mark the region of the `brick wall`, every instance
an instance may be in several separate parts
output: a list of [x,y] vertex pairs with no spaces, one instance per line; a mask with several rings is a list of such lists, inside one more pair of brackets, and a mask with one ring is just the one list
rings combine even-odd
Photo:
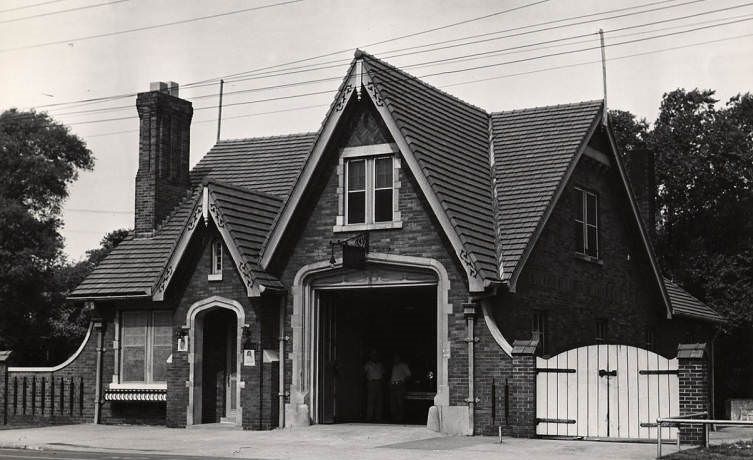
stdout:
[[512,357],[512,374],[510,378],[510,425],[503,428],[504,432],[516,437],[536,437],[536,387],[535,354],[539,343],[535,339],[525,341],[517,341],[513,344]]
[[[709,364],[705,344],[681,344],[678,348],[679,394],[680,416],[688,416],[706,411],[707,415],[693,418],[714,418],[710,416],[709,379]],[[702,425],[680,425],[680,442],[684,444],[703,444],[705,440],[704,429]]]
[[[627,195],[619,185],[620,180],[614,167],[606,169],[595,161],[584,157],[577,166],[523,270],[514,294],[506,293],[498,297],[495,317],[507,340],[531,338],[532,319],[536,310],[546,312],[546,332],[542,350],[543,355],[550,356],[574,347],[595,343],[596,321],[604,318],[607,322],[607,343],[619,343],[648,348],[668,357],[674,356],[677,343],[684,340],[706,340],[712,330],[702,323],[677,320],[668,321],[666,309],[627,200]],[[576,256],[575,237],[575,186],[595,191],[599,201],[599,262],[586,261]],[[648,335],[655,337],[652,345],[647,345]]]
[[[392,142],[381,122],[370,118],[375,115],[361,112],[365,103],[354,106],[354,112],[345,114],[341,128],[334,134],[332,146],[325,153],[325,157],[314,177],[319,178],[309,188],[275,258],[275,269],[286,286],[292,286],[294,276],[301,267],[314,262],[325,261],[330,258],[330,241],[348,238],[352,233],[332,233],[338,211],[338,177],[336,172],[338,149],[342,146],[351,146],[377,143]],[[400,176],[399,208],[404,226],[400,229],[370,231],[370,252],[434,258],[447,269],[451,287],[449,299],[453,306],[453,312],[449,318],[449,333],[451,345],[451,354],[449,365],[450,405],[465,405],[468,372],[466,344],[463,340],[466,335],[462,303],[468,300],[468,294],[465,273],[456,258],[429,206],[423,197],[414,178],[403,160]],[[292,337],[290,317],[293,311],[292,296],[288,296],[286,334]],[[289,358],[286,362],[286,384],[290,385],[292,367]],[[286,344],[286,356],[292,351],[292,341]]]
[[94,420],[96,376],[96,363],[98,328],[93,328],[81,352],[74,361],[59,370],[51,371],[35,371],[30,368],[22,368],[18,370],[9,370],[4,363],[0,363],[0,422],[7,426],[41,425],[90,423]]

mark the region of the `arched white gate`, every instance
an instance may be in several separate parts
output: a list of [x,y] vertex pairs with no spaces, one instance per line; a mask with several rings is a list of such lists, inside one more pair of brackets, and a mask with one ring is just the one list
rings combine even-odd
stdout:
[[[581,347],[563,352],[548,359],[536,358],[536,394],[537,434],[541,436],[555,436],[620,439],[657,439],[656,419],[660,417],[679,416],[678,359],[667,359],[651,351],[630,346],[601,344]],[[671,440],[677,437],[677,428],[662,428],[662,439]]]

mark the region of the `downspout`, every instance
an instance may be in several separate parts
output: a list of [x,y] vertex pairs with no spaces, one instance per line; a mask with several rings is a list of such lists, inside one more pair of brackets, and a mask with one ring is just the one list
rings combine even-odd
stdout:
[[96,321],[93,327],[97,329],[96,365],[95,375],[94,416],[93,424],[99,424],[100,420],[102,386],[102,366],[103,362],[102,357],[104,349],[104,342],[103,323],[100,321]]
[[288,296],[282,295],[280,299],[279,331],[278,335],[279,347],[279,369],[278,398],[279,402],[278,415],[278,428],[285,428],[285,403],[286,399],[285,382],[285,345],[289,338],[285,334],[286,301]]
[[476,402],[474,384],[474,343],[479,340],[474,336],[474,326],[476,303],[463,303],[463,309],[466,325],[467,336],[465,340],[467,344],[468,368],[468,396],[466,400],[469,411],[469,427],[468,431],[470,435],[474,435],[474,424],[475,406]]

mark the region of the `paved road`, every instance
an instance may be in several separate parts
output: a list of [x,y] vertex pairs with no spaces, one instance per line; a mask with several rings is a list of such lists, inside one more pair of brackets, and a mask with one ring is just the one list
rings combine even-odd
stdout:
[[109,460],[200,460],[205,459],[217,460],[230,459],[230,457],[220,457],[210,456],[204,457],[181,455],[141,454],[114,452],[100,452],[65,450],[34,450],[12,449],[4,449],[0,448],[0,459],[58,460],[90,460],[94,459]]

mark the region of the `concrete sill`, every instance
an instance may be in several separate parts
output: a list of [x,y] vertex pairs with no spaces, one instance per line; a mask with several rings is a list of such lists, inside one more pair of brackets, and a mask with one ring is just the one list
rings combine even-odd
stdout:
[[221,281],[222,279],[222,273],[219,273],[215,274],[208,274],[208,278],[207,276],[208,281]]
[[364,224],[356,224],[336,225],[332,228],[334,233],[345,232],[351,232],[377,230],[398,229],[402,228],[402,221],[391,221],[389,222],[383,222]]
[[605,265],[604,264],[603,260],[598,258],[587,255],[582,253],[577,253],[576,251],[575,255],[575,258],[580,260],[601,266]]

